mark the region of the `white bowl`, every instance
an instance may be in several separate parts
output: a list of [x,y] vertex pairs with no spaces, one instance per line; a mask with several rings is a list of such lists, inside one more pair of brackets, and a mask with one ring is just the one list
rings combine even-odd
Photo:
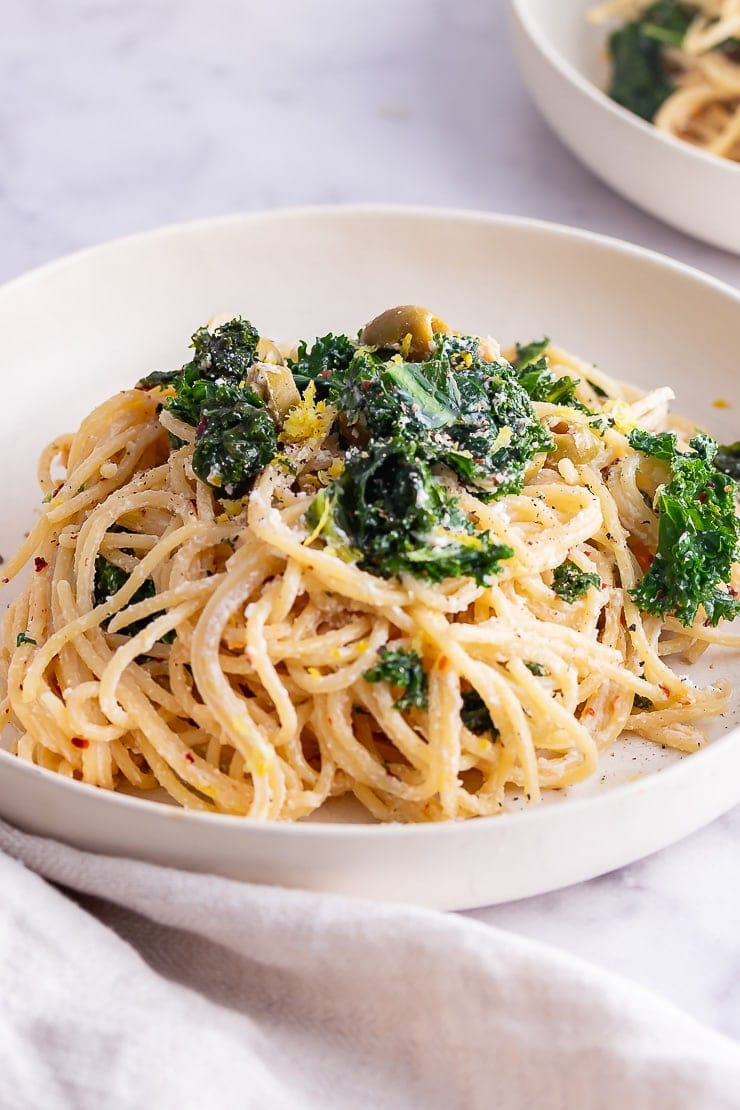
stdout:
[[598,176],[637,205],[683,231],[722,248],[740,253],[740,164],[704,152],[663,132],[615,103],[602,91],[608,77],[604,54],[607,28],[588,25],[585,17],[594,0],[511,0],[510,10],[513,41],[526,84],[538,108],[565,144]]
[[[0,410],[0,472],[4,477],[0,548],[5,556],[18,545],[40,504],[34,476],[37,453],[56,432],[74,427],[94,404],[153,368],[171,367],[184,357],[188,338],[195,327],[218,311],[241,311],[254,319],[265,334],[285,338],[353,328],[392,303],[425,302],[462,329],[489,331],[508,342],[547,334],[611,371],[648,386],[671,383],[678,393],[677,407],[705,422],[722,438],[734,435],[735,413],[714,409],[711,400],[736,395],[737,335],[740,294],[677,263],[626,244],[542,223],[472,214],[395,209],[321,209],[234,217],[172,228],[100,247],[53,264],[0,288],[3,406]],[[432,826],[314,823],[268,825],[234,817],[199,814],[70,782],[0,751],[0,815],[23,828],[94,850],[247,879],[452,908],[471,907],[535,894],[613,869],[687,834],[740,801],[740,740],[737,709],[711,727],[714,740],[703,752],[677,761],[654,746],[619,744],[593,781],[536,809],[488,819]],[[739,655],[713,663],[710,653],[696,675],[740,674]]]

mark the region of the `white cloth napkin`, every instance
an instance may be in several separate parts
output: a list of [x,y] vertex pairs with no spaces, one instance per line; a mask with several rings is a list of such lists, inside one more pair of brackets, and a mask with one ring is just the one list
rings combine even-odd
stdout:
[[546,947],[460,916],[253,885],[78,852],[0,825],[0,994],[0,1106],[36,1110],[120,1108],[347,1108],[612,1110],[705,1110],[740,1106],[740,1049],[648,992]]

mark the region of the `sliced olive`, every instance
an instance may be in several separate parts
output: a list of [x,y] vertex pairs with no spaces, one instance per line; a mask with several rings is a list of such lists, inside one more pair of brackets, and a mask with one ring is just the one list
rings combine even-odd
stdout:
[[284,360],[280,351],[276,344],[270,339],[260,338],[257,348],[257,361],[264,363],[276,365],[282,365]]
[[361,334],[361,342],[367,346],[400,351],[408,361],[422,361],[427,358],[433,349],[433,337],[435,333],[449,333],[450,329],[447,324],[428,309],[414,305],[403,305],[386,310],[367,324]]
[[288,411],[300,402],[300,395],[289,367],[261,361],[252,366],[249,373],[249,383],[265,402],[276,423],[281,424]]

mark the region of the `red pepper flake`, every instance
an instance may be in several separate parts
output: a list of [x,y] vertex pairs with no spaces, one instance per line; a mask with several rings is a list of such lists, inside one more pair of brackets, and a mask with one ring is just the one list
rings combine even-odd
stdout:
[[587,716],[592,717],[596,715],[596,710],[592,707],[587,707],[584,712],[584,715]]
[[659,684],[659,687],[666,697],[670,697],[670,690],[668,686],[664,684]]
[[79,749],[87,749],[90,742],[86,739],[78,737],[72,737],[71,741],[72,745]]
[[34,557],[34,568],[36,573],[39,573],[48,567],[48,562],[42,557]]
[[442,671],[446,670],[449,665],[449,660],[444,655],[439,657],[438,664],[438,670]]
[[193,754],[190,752],[186,752],[185,754],[185,758],[187,762],[192,764],[195,762],[195,758]]

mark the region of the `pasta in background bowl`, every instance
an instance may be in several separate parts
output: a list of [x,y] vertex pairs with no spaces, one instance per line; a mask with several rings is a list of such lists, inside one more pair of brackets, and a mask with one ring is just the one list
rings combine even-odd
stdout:
[[587,17],[596,25],[613,25],[606,39],[610,65],[608,91],[611,98],[666,133],[690,143],[707,152],[740,163],[740,0],[696,0],[689,4],[672,0],[606,0],[590,10]]
[[[726,443],[737,439],[733,401],[738,294],[675,264],[622,244],[533,222],[452,213],[350,208],[234,218],[168,230],[92,250],[0,289],[0,320],[6,324],[9,398],[0,448],[11,482],[0,540],[10,578],[12,553],[33,523],[35,456],[61,427],[74,428],[100,402],[75,441],[57,438],[55,450],[76,475],[63,493],[47,453],[41,469],[52,500],[26,547],[33,568],[6,626],[16,727],[25,714],[39,767],[0,752],[0,813],[27,828],[88,847],[241,877],[461,908],[550,889],[636,858],[699,826],[738,799],[737,705],[719,679],[737,682],[738,654],[715,649],[673,667],[689,679],[687,714],[661,719],[659,663],[618,670],[605,640],[591,683],[580,689],[572,661],[559,676],[582,723],[565,726],[547,672],[562,665],[531,628],[527,644],[495,649],[517,659],[515,686],[533,723],[541,705],[539,759],[551,751],[534,777],[516,754],[515,715],[499,722],[514,764],[494,760],[491,720],[502,694],[464,633],[476,623],[457,620],[500,578],[497,606],[559,612],[564,630],[610,629],[616,645],[635,635],[599,611],[610,592],[610,563],[583,542],[596,533],[598,473],[579,491],[576,472],[606,450],[623,459],[629,423],[660,431],[668,399]],[[259,350],[274,379],[265,397],[280,410],[280,452],[269,449],[251,476],[224,470],[211,410],[200,412],[199,386],[176,370],[190,359],[183,337],[214,309],[226,308],[220,343],[240,309],[279,339],[312,336],[347,332],[388,303],[408,303],[412,296],[437,308],[464,333],[460,340],[438,319],[429,327],[461,373],[503,366],[496,344],[463,338],[487,331],[510,340],[548,334],[589,357],[587,366],[552,348],[509,351],[515,375],[564,453],[538,478],[544,444],[532,438],[534,471],[499,428],[485,452],[460,453],[448,422],[427,412],[414,482],[441,481],[422,577],[396,578],[420,553],[370,534],[343,559],[336,552],[359,526],[345,502],[347,475],[393,445],[373,409],[363,417],[372,437],[340,458],[329,440],[307,450],[307,439],[328,435],[324,400],[284,367],[269,344]],[[257,696],[257,733],[284,731],[276,773],[265,750],[251,768],[235,759],[238,737],[218,755],[197,732],[249,687]],[[115,766],[134,785],[151,771],[180,802],[198,804],[196,813],[73,781],[97,741],[125,742]],[[406,315],[400,335],[363,334],[362,351],[383,350],[383,380],[428,392],[430,347],[419,362]],[[135,690],[108,674],[107,725],[95,708],[95,653],[104,641],[160,708],[134,707],[149,741],[125,734]],[[537,505],[566,546],[545,554],[531,600],[519,588],[513,551],[536,528]],[[620,739],[599,757],[599,773],[577,783],[594,760],[584,723],[617,709],[614,736],[635,710],[635,738]],[[216,672],[204,667],[210,632],[189,658],[181,654],[204,606],[220,611],[224,636]],[[323,778],[315,744],[345,761],[346,709],[357,717],[360,744],[339,780]],[[303,654],[284,634],[295,604],[296,628],[310,648],[314,615],[324,613],[331,642]],[[527,496],[493,497],[506,460],[520,463]],[[176,590],[197,552],[178,549],[207,540],[206,577]],[[239,372],[233,384],[244,420],[266,413]],[[49,513],[69,517],[61,545],[47,549],[43,535]],[[366,813],[320,797],[328,784],[364,803]],[[629,530],[647,529],[629,559],[653,541],[648,505]],[[712,742],[690,757],[655,744],[661,729],[678,750],[694,748],[700,734]],[[617,466],[613,493],[646,504]],[[49,638],[43,601],[53,576],[56,632]],[[91,615],[85,592],[94,586],[115,612]],[[247,587],[248,629],[226,595]],[[188,701],[192,678],[205,689],[214,673],[221,692]],[[175,742],[150,746],[158,711]],[[260,552],[234,540],[250,516]],[[163,604],[140,591],[153,573],[156,589],[176,591]],[[521,400],[517,448],[534,427]],[[615,683],[616,704],[598,701],[606,672]],[[153,368],[176,368],[134,391],[129,388]],[[82,777],[106,787],[104,765],[95,763]],[[175,528],[166,517],[176,500],[188,519]],[[516,813],[542,787],[548,804]],[[304,767],[288,754],[302,729]],[[94,451],[112,435],[125,455]],[[625,393],[610,383],[610,373],[637,385]],[[195,356],[207,380],[213,352]],[[134,600],[135,635],[121,611]],[[163,677],[179,651],[179,677]],[[68,620],[83,622],[63,646]],[[568,459],[573,434],[584,458]],[[462,738],[463,762],[447,765]],[[182,645],[166,640],[174,625],[182,632]],[[310,822],[285,822],[320,807]],[[389,723],[385,743],[371,721]],[[154,468],[148,480],[135,456]]]
[[[700,148],[729,135],[727,153],[735,150],[732,128],[736,127],[735,93],[721,100],[718,122],[694,114],[705,102],[706,75],[662,101],[643,107],[643,114],[662,111],[663,130],[609,98],[610,68],[607,56],[607,33],[623,26],[626,19],[650,6],[641,2],[598,4],[591,0],[563,0],[555,5],[546,0],[511,0],[510,10],[513,41],[526,84],[541,113],[567,146],[596,174],[631,201],[678,229],[726,250],[740,253],[740,163]],[[718,58],[714,52],[703,55],[700,67],[711,67],[714,83],[726,84],[726,69],[731,69],[734,83],[737,67],[732,58]],[[685,127],[686,97],[693,98],[689,127]],[[705,28],[692,24],[692,43]],[[693,102],[700,93],[704,98],[700,107]],[[605,21],[594,22],[594,13]]]

